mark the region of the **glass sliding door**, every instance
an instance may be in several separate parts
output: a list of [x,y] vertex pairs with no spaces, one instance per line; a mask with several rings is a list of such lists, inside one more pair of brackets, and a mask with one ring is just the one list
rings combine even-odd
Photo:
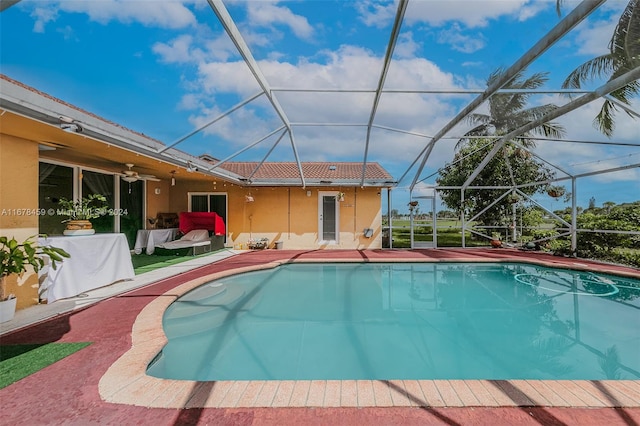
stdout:
[[192,194],[190,197],[190,212],[209,212],[208,198],[207,194]]
[[221,216],[226,226],[227,222],[227,201],[226,194],[209,194],[209,211],[217,213],[220,217]]
[[[82,170],[82,196],[85,197],[91,194],[100,194],[106,197],[108,205],[107,209],[113,210],[115,206],[115,177],[111,174],[107,174],[86,170]],[[115,217],[111,215],[105,215],[91,220],[93,227],[97,233],[115,232]]]
[[130,248],[134,247],[138,229],[139,230],[144,228],[144,218],[143,214],[144,204],[144,181],[140,180],[133,182],[126,182],[120,179],[120,209],[118,210],[120,223],[120,231],[126,235]]
[[73,199],[73,168],[71,167],[41,162],[39,164],[39,201],[38,208],[44,210],[45,214],[39,215],[39,232],[50,236],[57,235],[62,235],[66,225],[63,221],[67,219],[67,216],[59,215],[57,213],[60,208],[58,202],[60,198]]

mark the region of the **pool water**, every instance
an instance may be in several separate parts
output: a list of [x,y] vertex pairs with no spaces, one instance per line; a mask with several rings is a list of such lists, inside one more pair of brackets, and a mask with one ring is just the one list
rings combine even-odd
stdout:
[[287,264],[270,270],[240,274],[205,284],[181,297],[167,309],[162,323],[169,342],[148,366],[148,374],[155,377],[204,381],[223,380],[480,379],[639,379],[640,374],[640,281],[615,276],[512,263],[362,263],[317,264]]

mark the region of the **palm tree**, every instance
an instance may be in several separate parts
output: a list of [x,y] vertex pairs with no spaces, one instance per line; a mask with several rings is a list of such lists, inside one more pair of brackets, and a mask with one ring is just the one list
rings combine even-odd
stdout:
[[[487,136],[504,135],[515,129],[527,124],[541,117],[557,108],[557,105],[549,104],[525,108],[532,93],[520,92],[495,94],[489,100],[489,114],[474,113],[467,116],[466,121],[470,124],[475,126],[464,135],[466,136]],[[503,89],[511,89],[531,90],[541,87],[547,80],[547,73],[536,73],[526,79],[524,75],[525,71],[521,69]],[[552,122],[547,122],[535,128],[530,132],[522,135],[521,143],[525,146],[534,146],[533,136],[541,136],[559,138],[564,135],[564,127]],[[505,71],[502,67],[492,72],[487,81],[487,86],[491,86]],[[457,148],[468,142],[468,138],[463,138],[457,143]]]
[[[583,83],[593,79],[606,79],[610,81],[640,66],[640,0],[630,0],[619,19],[609,44],[609,53],[597,57],[589,60],[572,71],[563,83],[562,88],[580,88]],[[616,103],[606,99],[594,121],[594,126],[606,136],[611,137],[615,126]],[[610,93],[611,97],[629,106],[631,98],[640,94],[640,82],[637,80]],[[557,0],[558,11],[564,0]],[[627,115],[633,116],[628,110]]]

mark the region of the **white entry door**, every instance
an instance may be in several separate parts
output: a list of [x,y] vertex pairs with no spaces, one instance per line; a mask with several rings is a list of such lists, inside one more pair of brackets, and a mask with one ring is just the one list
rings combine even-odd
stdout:
[[318,213],[319,223],[318,237],[320,244],[337,244],[339,240],[339,203],[337,199],[338,191],[319,191]]

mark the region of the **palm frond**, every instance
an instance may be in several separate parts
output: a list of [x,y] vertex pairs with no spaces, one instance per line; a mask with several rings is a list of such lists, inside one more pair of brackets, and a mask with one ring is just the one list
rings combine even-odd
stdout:
[[609,49],[614,56],[619,59],[622,63],[631,65],[635,63],[637,65],[640,60],[640,0],[631,0],[620,17],[615,29],[609,45]]
[[615,128],[614,113],[616,106],[611,101],[606,100],[597,116],[595,118],[593,122],[594,127],[606,136],[611,137]]
[[572,71],[562,84],[562,88],[580,88],[583,83],[589,80],[596,78],[608,79],[614,69],[614,57],[610,54],[606,54],[592,59],[582,64]]
[[638,95],[640,91],[640,82],[636,81],[613,91],[608,95],[627,105],[630,105],[630,99]]
[[[480,124],[470,130],[466,132],[464,136],[487,136],[489,133],[489,129],[491,126],[490,121],[490,117],[481,114],[477,114],[479,120],[486,120],[486,123]],[[470,139],[466,137],[462,137],[464,138],[459,139],[454,148],[457,150],[469,143]],[[470,117],[467,117],[468,120]]]
[[[482,125],[486,125],[491,122],[491,118],[489,115],[485,114],[475,113],[471,113],[473,114],[468,114],[464,119],[464,121],[468,124],[473,125],[477,125],[478,128]],[[474,129],[470,130],[474,132]]]
[[561,16],[561,8],[563,1],[564,0],[557,0],[556,3],[556,12],[559,17]]

